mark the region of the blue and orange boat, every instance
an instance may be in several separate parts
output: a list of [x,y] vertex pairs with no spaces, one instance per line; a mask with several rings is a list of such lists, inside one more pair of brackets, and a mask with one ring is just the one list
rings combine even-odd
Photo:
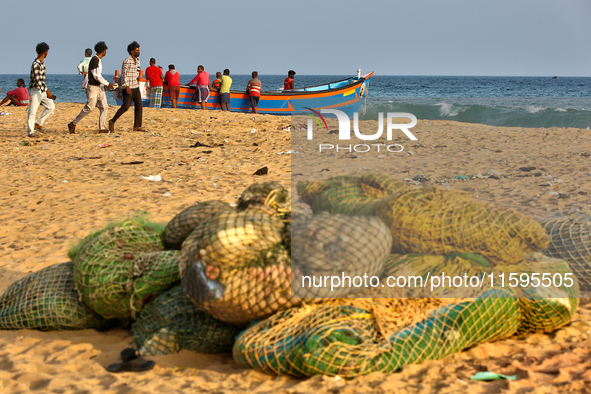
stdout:
[[[328,109],[338,109],[350,115],[359,110],[368,93],[370,80],[374,72],[363,74],[358,72],[357,76],[320,85],[298,88],[289,90],[262,91],[257,111],[262,114],[287,115],[313,110]],[[249,96],[243,91],[231,90],[230,110],[237,112],[251,112]],[[200,105],[191,100],[196,88],[192,86],[181,85],[179,101],[176,108],[195,109],[201,109]],[[206,105],[211,110],[220,109],[219,93],[212,91]],[[149,91],[146,87],[146,80],[140,77],[140,89],[144,106],[149,106]],[[166,84],[163,93],[162,108],[170,108],[171,104]],[[115,92],[115,99],[118,105],[122,105],[122,100],[117,97],[117,92]],[[117,69],[115,80],[119,74]]]

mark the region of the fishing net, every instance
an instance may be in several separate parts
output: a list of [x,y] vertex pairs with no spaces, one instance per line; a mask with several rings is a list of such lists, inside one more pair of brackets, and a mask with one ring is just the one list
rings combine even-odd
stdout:
[[466,192],[427,187],[401,190],[395,194],[384,197],[374,207],[373,214],[383,220],[390,229],[393,237],[393,253],[447,254],[457,252],[477,253],[494,262],[516,263],[521,262],[527,252],[538,250],[548,246],[548,239],[542,226],[525,215],[513,210],[502,209],[492,204],[484,204],[479,202]]
[[238,199],[237,204],[238,210],[243,210],[250,206],[257,205],[269,205],[269,199],[271,195],[275,204],[286,204],[289,200],[289,192],[281,185],[275,182],[265,182],[263,183],[256,183],[248,187],[241,195]]
[[199,202],[187,208],[173,218],[166,226],[163,236],[164,243],[168,248],[180,250],[183,241],[188,237],[198,224],[208,220],[216,213],[223,211],[229,211],[233,208],[226,203],[216,200],[209,200],[211,201]]
[[284,223],[279,217],[253,207],[239,212],[221,212],[213,216],[209,221],[198,226],[184,242],[180,259],[180,266],[183,285],[188,295],[200,309],[225,322],[238,325],[245,325],[254,320],[266,317],[280,310],[296,305],[299,301],[290,299],[291,263],[289,255],[283,244]]
[[591,291],[591,204],[583,207],[567,211],[554,216],[546,220],[541,223],[549,235],[550,242],[544,253],[553,257],[560,258],[566,260],[569,264],[580,284],[582,291],[586,292]]
[[361,176],[338,176],[325,180],[316,180],[299,182],[297,186],[298,192],[302,200],[310,206],[314,212],[324,211],[335,214],[364,215],[370,215],[375,204],[381,198],[405,188],[404,183],[395,179],[382,174],[369,174]]
[[74,275],[72,263],[68,262],[51,266],[24,277],[10,285],[4,294],[0,298],[0,329],[26,329],[53,330],[67,330],[92,328],[99,329],[107,327],[107,321],[79,301],[79,297],[74,284]]
[[336,299],[313,305],[306,304],[277,314],[248,328],[237,339],[233,349],[234,359],[239,363],[271,373],[304,376],[320,374],[349,378],[374,372],[393,372],[408,364],[416,364],[428,359],[438,359],[480,343],[508,337],[515,334],[523,335],[536,332],[550,332],[568,323],[575,312],[577,289],[563,286],[548,292],[540,288],[526,288],[529,298],[515,298],[515,294],[510,288],[486,290],[481,297],[474,299]]
[[116,318],[126,324],[130,318],[135,319],[139,311],[155,296],[170,288],[179,280],[178,266],[180,251],[164,251],[162,236],[165,226],[148,221],[144,215],[138,215],[119,222],[110,224],[104,229],[91,235],[80,243],[70,255],[74,256],[73,260],[76,286],[83,302],[105,318]]
[[[362,289],[354,278],[378,276],[382,273],[384,264],[390,253],[392,242],[392,236],[382,221],[375,217],[361,216],[333,215],[323,212],[306,218],[302,221],[296,219],[292,223],[292,251],[293,285],[294,297],[303,298],[334,297],[342,297],[353,295]],[[332,278],[329,283],[322,279]]]
[[185,349],[203,353],[211,353],[230,352],[235,340],[241,329],[218,320],[198,309],[195,305],[187,296],[182,286],[178,285],[160,295],[143,310],[138,320],[134,322],[131,328],[132,334],[141,354],[146,355],[153,355],[173,354]]

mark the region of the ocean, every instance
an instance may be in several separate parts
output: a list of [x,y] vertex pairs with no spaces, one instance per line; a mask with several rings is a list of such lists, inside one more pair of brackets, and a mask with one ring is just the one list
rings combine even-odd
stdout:
[[[373,75],[362,119],[376,119],[378,112],[406,112],[414,114],[418,119],[433,120],[440,119],[500,126],[535,127],[565,127],[586,128],[591,127],[591,77],[485,77],[463,76],[389,76]],[[49,74],[46,81],[50,90],[57,96],[56,102],[85,102],[85,93],[80,87],[83,78],[78,75],[56,75]],[[296,86],[311,86],[346,78],[351,75],[295,75]],[[16,80],[22,77],[28,84],[29,75],[16,75],[0,74],[0,88],[3,93],[16,87]],[[282,88],[285,75],[260,75],[264,90]],[[250,75],[232,75],[234,89],[245,87]],[[195,75],[181,75],[181,83],[188,83]],[[116,105],[113,96],[108,94],[109,104]],[[105,74],[105,78],[111,82],[113,75]]]

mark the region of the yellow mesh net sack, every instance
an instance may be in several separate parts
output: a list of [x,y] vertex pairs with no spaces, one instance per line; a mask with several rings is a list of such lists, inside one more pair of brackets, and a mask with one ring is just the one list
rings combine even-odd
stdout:
[[517,263],[523,260],[526,253],[544,248],[549,244],[544,229],[539,224],[525,215],[513,210],[502,209],[492,204],[484,204],[479,202],[466,192],[426,187],[402,190],[395,194],[384,197],[374,207],[373,214],[383,220],[390,229],[393,237],[393,253],[447,254],[457,252],[477,253],[494,262]]
[[290,299],[291,275],[291,261],[288,251],[284,248],[283,237],[285,223],[277,216],[266,211],[251,207],[243,211],[221,212],[215,215],[207,222],[197,227],[183,244],[180,261],[180,266],[183,285],[189,297],[197,304],[200,309],[225,322],[244,326],[254,320],[266,317],[280,310],[297,305],[299,301]]
[[301,199],[311,207],[314,212],[320,212],[324,211],[335,214],[364,215],[370,215],[374,204],[383,197],[405,188],[403,182],[382,174],[368,174],[361,176],[338,176],[324,180],[303,181],[298,183],[297,189]]
[[163,236],[163,241],[168,248],[180,250],[182,243],[200,223],[207,221],[216,213],[224,211],[229,211],[233,210],[229,204],[216,200],[199,202],[187,208],[173,218],[166,226]]
[[581,286],[581,291],[587,292],[591,291],[591,204],[583,207],[571,210],[561,213],[541,222],[549,236],[550,242],[544,253],[550,256],[566,260],[575,274]]
[[[530,298],[518,298],[508,289],[489,289],[478,299],[376,299],[332,300],[313,305],[304,305],[281,312],[263,321],[252,325],[237,338],[233,351],[234,359],[239,363],[270,373],[298,376],[310,376],[320,374],[350,378],[374,372],[393,372],[409,364],[415,364],[430,359],[439,359],[478,344],[511,336],[539,332],[551,332],[569,322],[574,314],[577,304],[576,298],[542,298],[537,289],[530,289]],[[564,296],[572,295],[562,288]]]

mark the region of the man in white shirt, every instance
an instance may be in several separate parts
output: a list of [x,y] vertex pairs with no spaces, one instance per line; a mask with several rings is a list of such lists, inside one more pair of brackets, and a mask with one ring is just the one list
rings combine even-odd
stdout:
[[99,120],[99,133],[107,133],[106,124],[107,112],[108,104],[104,86],[108,86],[109,89],[113,89],[113,84],[106,81],[102,75],[102,64],[101,60],[106,54],[108,48],[104,42],[100,41],[95,46],[96,55],[90,60],[89,64],[87,77],[88,81],[88,86],[86,90],[87,96],[87,103],[76,118],[72,122],[68,124],[69,134],[75,134],[76,124],[90,113],[97,105],[100,111]]
[[81,87],[83,89],[87,89],[88,79],[87,75],[88,71],[88,66],[92,56],[92,49],[88,48],[85,51],[85,58],[81,61],[77,67],[80,75],[81,73],[84,77]]

